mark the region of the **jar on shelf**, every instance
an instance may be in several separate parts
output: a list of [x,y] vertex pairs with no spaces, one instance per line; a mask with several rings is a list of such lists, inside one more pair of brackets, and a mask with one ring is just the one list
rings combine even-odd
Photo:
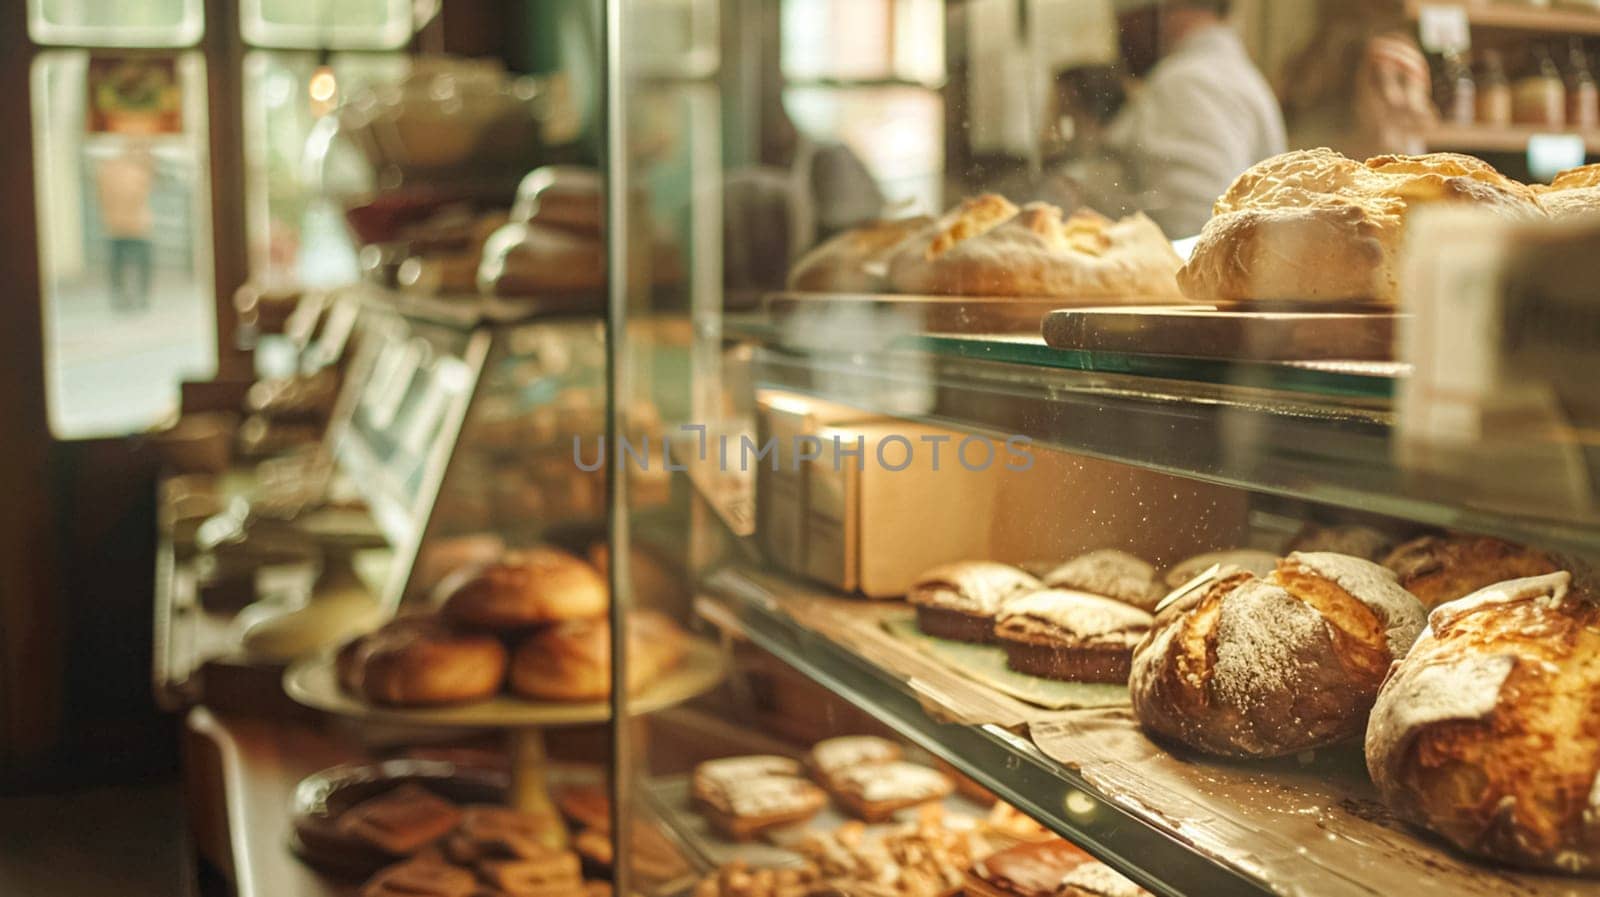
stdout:
[[1570,43],[1569,54],[1567,104],[1568,110],[1567,119],[1570,126],[1582,130],[1591,130],[1600,127],[1600,86],[1597,86],[1589,58],[1582,41],[1575,38]]
[[1477,111],[1476,85],[1470,67],[1456,50],[1449,50],[1444,54],[1440,72],[1439,87],[1435,89],[1439,100],[1440,119],[1445,123],[1464,126],[1473,124],[1476,119]]
[[1513,89],[1513,120],[1518,123],[1556,130],[1565,128],[1567,107],[1566,86],[1549,50],[1544,45],[1536,45],[1533,49],[1534,67],[1528,75],[1518,80]]
[[1511,89],[1506,74],[1502,55],[1496,50],[1486,50],[1482,56],[1481,73],[1476,86],[1477,121],[1481,124],[1494,127],[1508,127],[1512,122],[1513,105]]

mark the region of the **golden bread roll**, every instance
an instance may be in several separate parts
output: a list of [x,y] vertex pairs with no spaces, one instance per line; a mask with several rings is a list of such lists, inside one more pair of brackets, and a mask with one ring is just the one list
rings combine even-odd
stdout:
[[1519,218],[1543,218],[1545,213],[1532,189],[1504,176],[1478,158],[1441,153],[1418,156],[1380,156],[1361,163],[1326,148],[1290,152],[1263,161],[1242,174],[1217,202],[1190,260],[1176,275],[1184,296],[1200,302],[1265,301],[1396,303],[1399,249],[1407,210],[1420,203],[1464,202]]
[[515,629],[574,619],[601,617],[607,612],[609,594],[606,582],[594,568],[570,553],[551,547],[542,546],[508,553],[498,561],[447,579],[441,588],[447,592],[442,601],[442,613],[448,618],[467,624],[498,629]]
[[1465,596],[1496,583],[1557,572],[1562,566],[1555,558],[1544,552],[1489,537],[1453,535],[1449,536],[1425,536],[1400,545],[1384,559],[1383,564],[1396,573],[1401,585],[1417,597],[1429,609]]
[[925,215],[901,219],[872,222],[841,233],[812,249],[797,262],[789,274],[787,285],[789,290],[849,293],[879,293],[888,290],[888,261],[895,249],[908,238],[932,224],[932,219]]
[[[608,618],[600,618],[571,621],[537,631],[520,645],[513,656],[510,679],[512,691],[531,699],[561,701],[594,701],[607,699],[611,691],[611,638]],[[669,618],[654,612],[638,611],[629,615],[628,691],[636,692],[679,663],[685,649],[685,635]]]
[[1600,609],[1589,595],[1573,587],[1569,573],[1560,572],[1496,584],[1435,609],[1413,651],[1393,669],[1378,697],[1366,735],[1367,767],[1385,802],[1404,819],[1435,832],[1467,853],[1532,869],[1594,875],[1600,871],[1600,700]]
[[460,703],[488,698],[500,691],[505,679],[508,652],[494,636],[464,631],[434,616],[402,617],[342,648],[336,660],[337,677],[345,690],[373,703],[397,706],[424,706]]
[[1175,279],[1181,261],[1158,226],[1140,213],[1115,221],[1085,208],[1065,217],[1061,209],[1045,203],[1031,203],[1020,210],[1000,195],[985,194],[970,199],[900,244],[889,261],[889,281],[894,291],[909,294],[1014,297],[1056,297],[1113,302],[1180,301]]
[[1243,757],[1283,756],[1360,736],[1380,684],[1392,661],[1404,656],[1424,624],[1425,611],[1386,568],[1358,558],[1328,553],[1295,553],[1282,560],[1267,579],[1229,567],[1161,609],[1149,634],[1134,653],[1130,687],[1133,709],[1142,726],[1152,735],[1214,755]]

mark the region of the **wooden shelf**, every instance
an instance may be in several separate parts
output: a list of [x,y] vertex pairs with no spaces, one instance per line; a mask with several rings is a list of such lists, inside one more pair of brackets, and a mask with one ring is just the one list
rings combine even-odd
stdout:
[[1583,136],[1588,154],[1600,154],[1600,131],[1573,132],[1569,131],[1554,131],[1531,126],[1515,126],[1507,128],[1480,126],[1438,125],[1426,136],[1427,148],[1431,151],[1503,152],[1512,153],[1525,152],[1532,137],[1542,134],[1576,134]]
[[1421,6],[1430,5],[1457,5],[1464,8],[1471,24],[1477,28],[1560,34],[1600,35],[1600,11],[1593,12],[1560,7],[1542,8],[1507,2],[1465,2],[1453,4],[1418,0],[1406,0],[1407,15],[1413,20],[1419,19]]

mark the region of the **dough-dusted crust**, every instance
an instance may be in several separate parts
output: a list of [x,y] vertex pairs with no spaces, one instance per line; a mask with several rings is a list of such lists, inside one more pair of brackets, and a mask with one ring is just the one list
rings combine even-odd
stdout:
[[902,809],[941,800],[953,792],[954,785],[950,778],[938,770],[905,761],[895,761],[887,763],[843,768],[829,777],[828,784],[835,801],[853,816],[869,823],[885,821]]
[[341,685],[349,692],[377,704],[397,706],[425,706],[451,704],[485,699],[500,691],[505,679],[507,660],[505,647],[494,636],[464,631],[432,616],[400,618],[372,633],[352,641],[339,651],[336,666]]
[[1592,875],[1600,873],[1600,700],[1600,609],[1589,595],[1573,588],[1567,572],[1497,583],[1432,611],[1429,629],[1387,679],[1374,707],[1366,738],[1366,759],[1371,776],[1387,804],[1403,818],[1431,830],[1468,853],[1529,868]]
[[[611,639],[608,619],[602,618],[574,620],[538,631],[520,645],[513,656],[510,673],[511,689],[518,694],[536,700],[571,701],[600,701],[609,697],[611,690]],[[635,611],[628,619],[628,687],[635,693],[678,664],[685,649],[683,632],[668,617],[651,611]]]
[[1163,582],[1170,589],[1176,589],[1203,573],[1212,566],[1232,566],[1262,576],[1270,574],[1276,567],[1279,556],[1273,552],[1254,549],[1231,549],[1204,553],[1187,558],[1174,566],[1163,575]]
[[594,568],[570,553],[547,546],[507,553],[500,561],[483,566],[451,582],[441,608],[445,616],[463,623],[497,629],[515,629],[568,620],[598,617],[607,613],[609,591],[605,581]]
[[894,291],[906,294],[1019,297],[1055,297],[1126,303],[1176,301],[1181,299],[1174,277],[1181,262],[1159,227],[1140,213],[1115,221],[1085,208],[1065,217],[1061,209],[1044,203],[1032,203],[1019,210],[1001,196],[987,194],[970,199],[900,244],[889,261],[889,281]]
[[1156,570],[1151,564],[1129,553],[1114,549],[1101,549],[1078,556],[1044,575],[1043,580],[1048,587],[1080,591],[1108,597],[1147,611],[1152,611],[1164,593],[1156,582]]
[[1465,596],[1496,583],[1557,572],[1562,566],[1555,558],[1544,552],[1489,537],[1453,535],[1449,536],[1425,536],[1397,546],[1382,562],[1395,573],[1401,585],[1413,594],[1429,609]]
[[1326,148],[1291,152],[1268,159],[1249,169],[1219,198],[1189,262],[1176,275],[1184,296],[1202,302],[1260,301],[1337,302],[1394,304],[1397,300],[1398,254],[1406,214],[1413,205],[1437,202],[1469,203],[1519,218],[1541,218],[1546,216],[1533,189],[1501,175],[1481,159],[1446,153],[1417,156],[1380,156],[1361,163]]
[[1240,757],[1281,756],[1336,743],[1360,735],[1383,677],[1394,659],[1403,656],[1424,625],[1424,610],[1386,568],[1358,558],[1326,553],[1293,553],[1266,580],[1232,567],[1217,572],[1211,581],[1162,608],[1149,635],[1135,652],[1130,687],[1134,713],[1149,733],[1211,754]]
[[791,270],[787,284],[789,290],[849,293],[880,293],[888,290],[888,261],[898,246],[934,222],[928,215],[874,222],[839,234],[814,248],[801,258]]

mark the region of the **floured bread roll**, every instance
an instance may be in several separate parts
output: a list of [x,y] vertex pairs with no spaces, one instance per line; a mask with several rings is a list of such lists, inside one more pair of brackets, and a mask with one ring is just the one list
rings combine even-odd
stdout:
[[1545,214],[1532,188],[1503,176],[1482,160],[1460,155],[1380,156],[1361,163],[1326,148],[1291,152],[1263,161],[1241,175],[1217,203],[1191,258],[1176,277],[1185,296],[1201,302],[1254,301],[1350,302],[1394,304],[1397,300],[1398,256],[1406,213],[1412,205],[1437,202],[1469,203],[1517,217],[1540,218]]
[[1366,765],[1385,802],[1404,819],[1434,831],[1468,853],[1531,868],[1593,875],[1600,872],[1600,682],[1600,607],[1573,587],[1567,572],[1498,583],[1433,610],[1428,627],[1407,657],[1391,671],[1377,699],[1366,734]]
[[1172,301],[1180,298],[1174,276],[1181,262],[1159,227],[1140,213],[1115,222],[1086,208],[1064,218],[1061,208],[1036,202],[1019,209],[1000,195],[986,194],[971,198],[899,245],[889,263],[889,281],[895,292],[911,294],[1016,297],[1043,296],[1116,302]]
[[888,288],[888,262],[897,247],[911,236],[929,226],[933,220],[926,215],[902,219],[874,222],[839,234],[811,250],[792,269],[787,282],[789,290],[835,292],[885,292]]
[[1534,188],[1541,206],[1553,217],[1562,218],[1600,211],[1600,162],[1569,170],[1558,175],[1549,186],[1535,184]]

